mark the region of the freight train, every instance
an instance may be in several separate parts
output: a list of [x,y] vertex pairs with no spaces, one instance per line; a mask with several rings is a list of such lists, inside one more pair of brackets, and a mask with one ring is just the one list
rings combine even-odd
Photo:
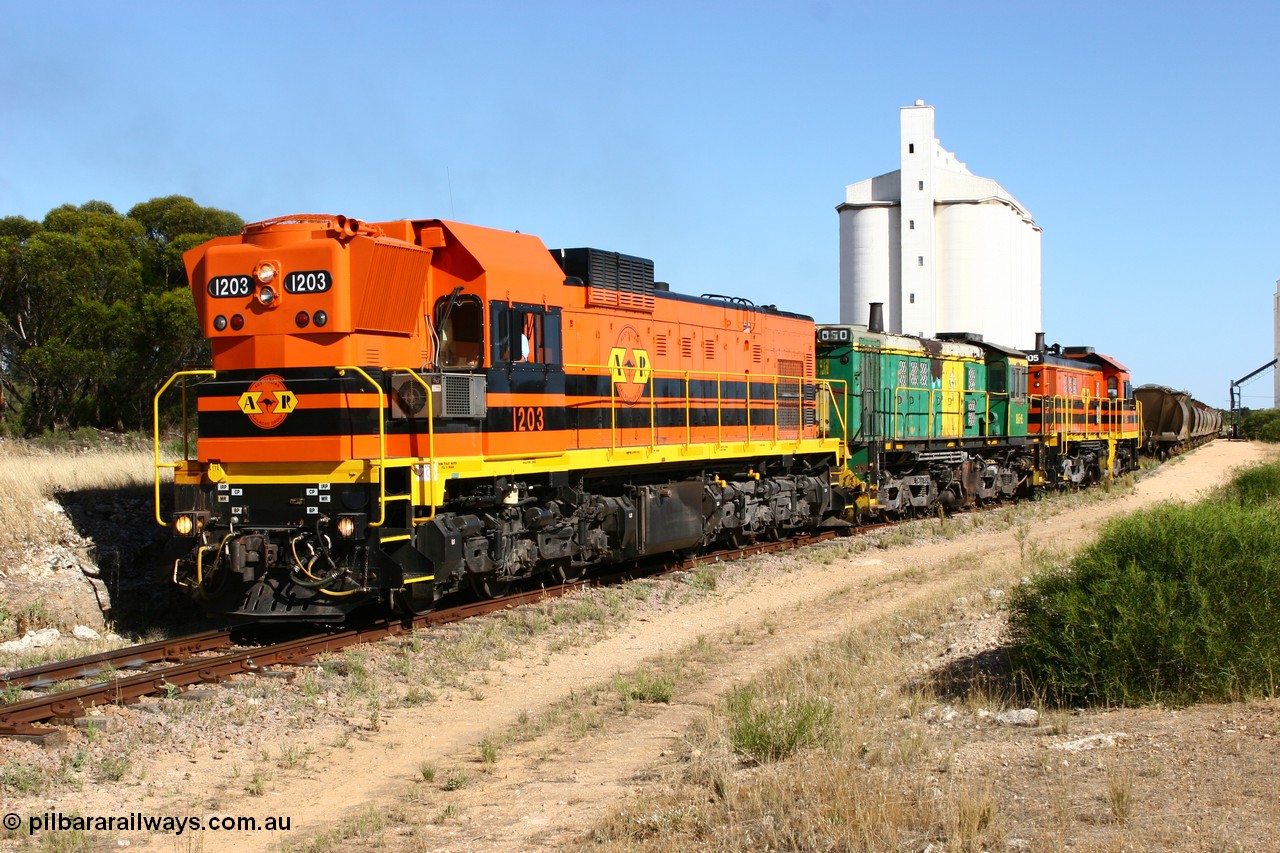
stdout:
[[1217,437],[1223,426],[1222,412],[1195,399],[1187,392],[1152,384],[1137,387],[1135,394],[1141,405],[1142,451],[1148,455],[1162,459],[1198,446]]
[[[435,219],[368,223],[336,215],[295,215],[260,222],[192,249],[184,257],[202,334],[211,342],[212,366],[178,372],[156,394],[156,521],[174,531],[173,579],[212,611],[260,619],[342,620],[359,606],[378,603],[412,615],[458,589],[495,597],[522,580],[559,581],[590,566],[784,536],[797,530],[930,513],[1111,477],[1134,466],[1141,436],[1138,407],[1124,366],[1087,348],[1038,347],[1029,354],[960,334],[927,339],[885,333],[879,326],[816,325],[811,318],[732,296],[680,294],[655,279],[651,260],[593,249],[548,250],[536,237]],[[161,411],[176,403],[183,414],[183,454],[172,462],[160,461]],[[172,468],[172,507],[161,507],[161,471]],[[194,408],[196,442],[186,441]]]

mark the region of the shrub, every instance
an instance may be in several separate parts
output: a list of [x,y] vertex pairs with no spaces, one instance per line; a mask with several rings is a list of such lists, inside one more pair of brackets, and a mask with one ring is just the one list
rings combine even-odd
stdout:
[[1249,411],[1243,415],[1240,426],[1242,434],[1248,438],[1271,442],[1280,442],[1280,410],[1272,409]]
[[670,704],[676,684],[676,676],[669,673],[655,673],[646,668],[642,668],[629,679],[618,676],[614,678],[614,687],[624,700],[633,700],[645,702]]
[[730,742],[736,752],[759,764],[785,758],[802,748],[830,744],[836,736],[834,708],[830,700],[824,697],[803,694],[793,691],[786,695],[773,694],[754,684],[735,687],[725,699],[725,708],[729,721],[728,732]]
[[1280,600],[1280,507],[1265,496],[1276,493],[1267,476],[1246,472],[1221,495],[1193,505],[1167,504],[1111,521],[1094,544],[1080,553],[1067,568],[1037,576],[1012,594],[1010,624],[1016,644],[1010,653],[1015,675],[1049,701],[1064,703],[1140,704],[1154,702],[1185,704],[1207,699],[1231,700],[1253,695],[1274,695],[1280,668],[1280,634],[1273,629]]
[[1244,506],[1274,504],[1280,501],[1280,463],[1268,463],[1247,468],[1237,473],[1229,484],[1221,490],[1220,497]]

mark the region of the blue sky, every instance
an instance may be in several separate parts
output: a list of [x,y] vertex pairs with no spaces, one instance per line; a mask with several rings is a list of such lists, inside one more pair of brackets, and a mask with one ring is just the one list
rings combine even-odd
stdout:
[[[39,218],[56,205],[102,199],[123,210],[157,195],[184,194],[252,220],[294,212],[334,212],[366,219],[441,217],[537,234],[550,246],[592,246],[650,257],[675,291],[740,295],[834,322],[838,313],[837,206],[847,184],[897,168],[898,108],[921,98],[937,108],[937,136],[977,174],[996,179],[1028,207],[1043,229],[1044,324],[1050,341],[1094,346],[1132,367],[1135,381],[1179,385],[1215,406],[1227,404],[1227,383],[1271,359],[1280,197],[1277,163],[1280,3],[1254,3],[1063,3],[646,2],[106,3],[0,1],[0,71],[7,83],[0,105],[0,214]],[[1246,405],[1271,405],[1268,376],[1246,386]]]

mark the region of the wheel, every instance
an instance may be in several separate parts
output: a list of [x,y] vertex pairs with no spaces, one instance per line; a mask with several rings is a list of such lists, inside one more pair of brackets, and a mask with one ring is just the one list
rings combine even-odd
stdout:
[[508,579],[501,579],[490,573],[489,575],[472,575],[470,582],[473,590],[477,596],[487,599],[494,599],[504,597],[510,590],[513,582]]
[[568,558],[552,565],[548,570],[548,579],[553,584],[563,584],[573,582],[582,578],[582,572],[580,568],[574,568]]

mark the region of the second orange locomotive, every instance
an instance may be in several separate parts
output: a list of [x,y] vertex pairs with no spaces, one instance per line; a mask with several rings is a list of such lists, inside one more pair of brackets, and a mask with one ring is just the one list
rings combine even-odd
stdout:
[[198,440],[195,454],[175,463],[175,529],[191,545],[174,574],[218,610],[251,616],[337,619],[370,600],[388,600],[404,612],[420,612],[459,586],[499,595],[511,582],[542,573],[561,579],[585,565],[787,532],[814,524],[838,508],[828,478],[844,450],[819,422],[830,390],[814,378],[813,320],[733,298],[677,295],[654,281],[651,261],[592,249],[549,251],[536,237],[435,220],[364,223],[342,217],[303,215],[250,224],[239,237],[218,238],[187,253],[186,262],[203,334],[213,345],[213,369],[176,375],[170,383],[197,380]]

